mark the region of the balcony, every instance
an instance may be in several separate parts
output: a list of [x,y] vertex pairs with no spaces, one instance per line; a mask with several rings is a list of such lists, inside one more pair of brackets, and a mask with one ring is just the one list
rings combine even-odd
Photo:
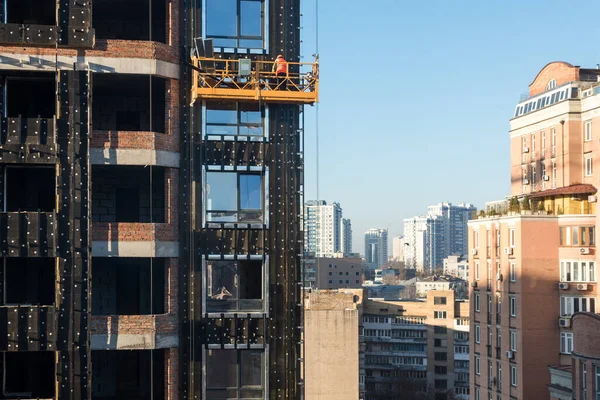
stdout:
[[312,104],[318,101],[318,62],[310,63],[300,63],[288,62],[288,71],[285,77],[278,77],[272,71],[273,61],[256,61],[247,59],[229,60],[201,57],[192,57],[193,75],[192,100],[212,100],[252,101],[299,104]]

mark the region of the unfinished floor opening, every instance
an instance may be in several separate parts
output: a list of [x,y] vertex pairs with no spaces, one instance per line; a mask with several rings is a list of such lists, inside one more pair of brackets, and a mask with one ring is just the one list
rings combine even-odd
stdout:
[[30,305],[51,306],[55,304],[55,258],[3,258],[4,275],[3,290],[3,305]]
[[262,311],[264,307],[264,302],[263,293],[264,283],[263,260],[247,260],[235,261],[208,261],[206,265],[207,281],[207,311],[212,312],[235,311]]
[[93,166],[92,171],[92,218],[92,222],[126,222],[161,223],[165,222],[165,173],[164,168],[158,167],[126,166]]
[[148,131],[165,133],[165,114],[166,100],[165,93],[166,83],[165,79],[148,75],[104,74],[95,74],[93,81],[93,101],[92,108],[94,117],[92,122],[94,130],[131,131]]
[[163,0],[94,0],[93,7],[93,21],[97,39],[142,40],[148,40],[165,43],[166,39],[167,13],[167,1]]
[[3,167],[0,171],[4,174],[4,180],[5,212],[51,212],[55,210],[56,200],[56,171],[54,166],[25,166],[24,165]]
[[134,315],[163,314],[165,310],[165,266],[164,259],[136,258],[94,257],[93,263],[92,286],[92,314],[97,315]]
[[55,352],[2,352],[1,356],[0,365],[2,381],[2,395],[0,399],[51,399],[55,397]]
[[165,399],[165,350],[122,350],[120,351],[92,351],[92,398],[96,400],[145,400],[149,399],[160,400]]
[[6,108],[3,116],[9,117],[38,118],[52,118],[56,113],[56,78],[55,73],[30,73],[24,74],[20,73],[17,77],[12,75],[6,77],[4,86],[6,102]]
[[56,20],[56,1],[50,0],[9,0],[4,2],[5,12],[4,23],[32,24],[41,25],[57,25]]

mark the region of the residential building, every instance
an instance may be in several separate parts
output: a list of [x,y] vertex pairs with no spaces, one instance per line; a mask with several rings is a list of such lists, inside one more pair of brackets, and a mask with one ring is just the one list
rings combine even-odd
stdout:
[[453,291],[429,291],[426,300],[402,300],[390,301],[378,299],[364,300],[363,307],[360,338],[364,345],[364,376],[366,400],[388,399],[397,394],[413,395],[420,394],[425,398],[425,393],[434,394],[436,399],[469,399],[469,307],[468,302],[456,300]]
[[450,275],[466,281],[468,281],[469,271],[469,265],[467,257],[463,257],[456,255],[451,255],[443,260],[444,270],[444,274]]
[[[216,1],[187,2],[180,0],[98,1],[12,1],[1,4],[0,75],[2,126],[0,164],[2,210],[0,216],[2,270],[0,292],[0,375],[3,398],[82,399],[253,399],[302,397],[300,275],[302,188],[302,106],[316,102],[319,89],[314,77],[309,80],[310,90],[259,87],[252,79],[267,79],[256,66],[270,65],[278,53],[285,55],[294,83],[308,78],[295,72],[300,58],[300,12],[279,12],[280,8],[300,10],[300,0]],[[257,72],[245,79],[253,88],[231,87],[232,76],[242,75],[244,69]]]
[[357,400],[364,389],[364,382],[360,381],[359,370],[360,366],[359,357],[359,323],[362,310],[362,290],[343,289],[332,291],[313,290],[305,292],[304,313],[305,372],[306,400],[313,400],[328,399],[335,400]]
[[344,232],[343,226],[342,209],[339,203],[333,203],[328,205],[326,201],[309,201],[305,203],[304,212],[304,235],[305,251],[315,253],[315,257],[327,257],[337,253],[342,252],[342,236]]
[[388,260],[388,233],[387,229],[371,229],[365,233],[364,237],[365,243],[365,267],[370,270],[377,269],[381,269]]
[[365,298],[379,298],[387,300],[414,299],[416,295],[416,286],[415,288],[416,278],[412,278],[412,279],[399,282],[395,284],[376,283],[372,281],[365,281],[362,286],[365,291]]
[[341,252],[346,255],[350,256],[352,253],[352,229],[351,220],[347,218],[342,218],[341,229]]
[[348,288],[361,288],[362,284],[362,278],[363,270],[361,258],[337,257],[316,257],[308,265],[315,270],[315,274],[316,278],[312,287],[322,290]]
[[404,261],[404,248],[405,244],[404,237],[402,236],[398,236],[393,238],[392,245],[392,259],[395,261]]
[[[598,151],[598,132],[600,104],[599,70],[582,68],[562,62],[554,62],[545,66],[531,82],[529,96],[519,103],[510,122],[511,174],[511,196],[519,197],[524,210],[516,213],[514,208],[503,215],[469,221],[469,260],[472,312],[471,323],[473,359],[471,373],[471,392],[478,398],[500,395],[504,399],[529,399],[548,398],[548,385],[561,386],[560,390],[550,391],[554,395],[566,389],[565,378],[577,341],[572,328],[573,314],[579,311],[596,311],[597,286],[595,230],[597,225],[596,208],[596,184],[598,177],[593,168],[594,158]],[[589,338],[591,347],[594,339]]]
[[416,290],[416,296],[420,298],[427,297],[429,291],[434,291],[438,290],[447,291],[451,290],[455,292],[455,297],[458,299],[464,299],[467,295],[467,281],[447,275],[443,275],[439,276],[435,275],[436,276],[431,276],[421,279],[417,279],[415,284]]
[[404,219],[404,238],[406,245],[404,249],[404,257],[407,267],[430,273],[442,268],[443,259],[454,254],[463,255],[467,254],[467,221],[472,218],[477,209],[472,205],[463,203],[456,205],[446,202],[429,206],[427,215]]

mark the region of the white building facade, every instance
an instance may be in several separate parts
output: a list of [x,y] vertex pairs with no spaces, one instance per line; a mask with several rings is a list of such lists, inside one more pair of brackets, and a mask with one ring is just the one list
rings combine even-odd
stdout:
[[341,225],[341,251],[346,255],[352,253],[352,231],[351,220],[347,218],[342,218]]
[[365,268],[370,269],[381,269],[383,265],[387,263],[388,259],[388,233],[387,229],[371,229],[365,233],[364,237],[365,239]]
[[350,219],[343,218],[341,205],[336,202],[329,204],[325,201],[307,201],[304,207],[304,243],[306,252],[313,253],[315,257],[331,257],[336,254],[340,253],[347,254],[351,253],[352,245],[352,231]]

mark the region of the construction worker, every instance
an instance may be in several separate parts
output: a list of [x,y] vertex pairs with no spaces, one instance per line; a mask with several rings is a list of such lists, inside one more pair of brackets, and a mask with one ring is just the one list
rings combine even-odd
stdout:
[[276,58],[272,68],[272,73],[277,76],[277,86],[281,89],[286,89],[286,80],[288,73],[288,64],[280,53]]

